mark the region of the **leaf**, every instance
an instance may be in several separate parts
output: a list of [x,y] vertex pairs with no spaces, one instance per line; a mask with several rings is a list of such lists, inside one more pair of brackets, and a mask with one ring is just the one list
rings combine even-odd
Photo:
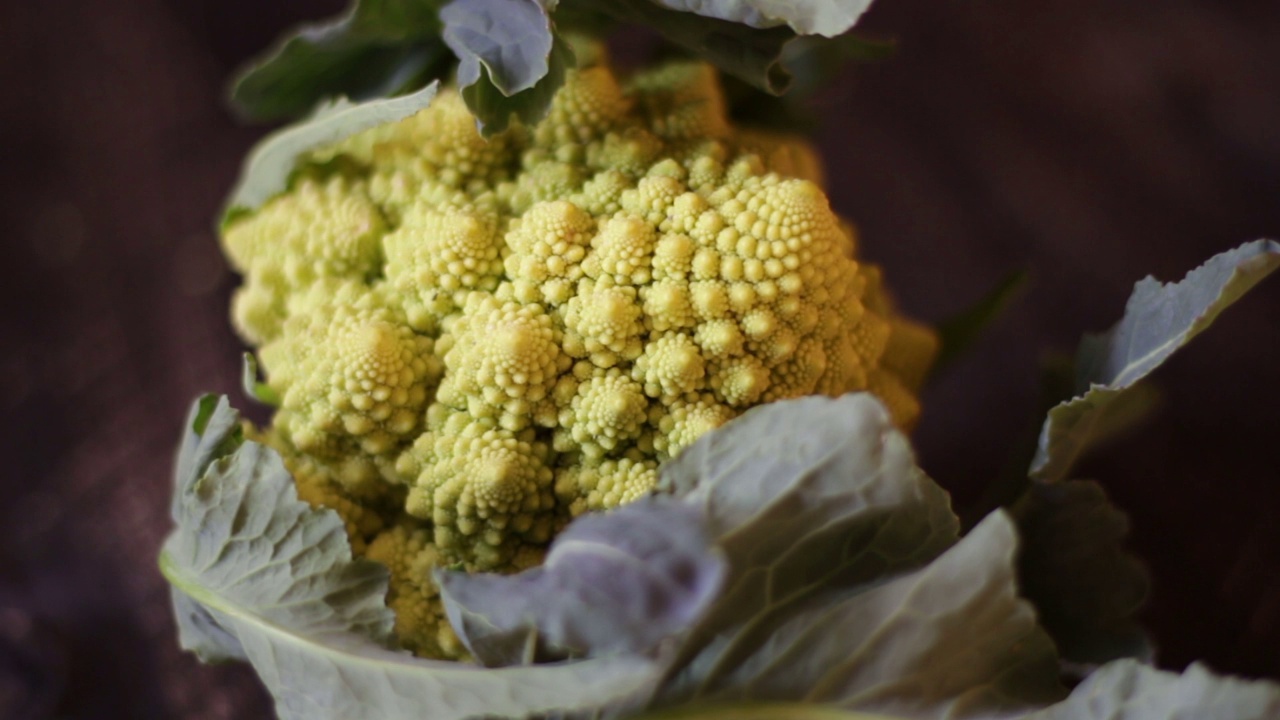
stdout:
[[[277,120],[304,116],[327,97],[341,96],[363,101],[414,91],[430,79],[444,77],[451,60],[445,46],[459,59],[458,86],[486,138],[505,129],[512,113],[529,126],[541,120],[573,59],[571,49],[556,36],[552,12],[569,27],[599,36],[605,19],[646,25],[662,33],[668,40],[754,86],[776,96],[785,91],[791,79],[782,62],[784,48],[799,35],[823,41],[845,33],[866,9],[871,0],[809,0],[797,3],[778,0],[658,0],[612,0],[606,3],[582,0],[356,0],[342,15],[295,29],[238,75],[230,98],[243,116],[255,120]],[[796,44],[791,59],[809,71],[819,67],[826,76],[840,58],[882,56],[885,45],[843,38],[836,42]]]
[[442,73],[441,62],[448,54],[439,38],[438,1],[430,0],[357,0],[342,16],[317,23],[303,25],[290,32],[273,49],[241,71],[232,86],[231,99],[239,111],[251,120],[268,121],[302,117],[327,97],[344,96],[360,101],[388,96],[421,87],[428,77]]
[[244,352],[242,356],[242,388],[246,395],[267,405],[277,407],[282,403],[279,394],[266,383],[259,380],[258,362],[253,352]]
[[1193,664],[1181,675],[1156,669],[1132,660],[1122,660],[1108,664],[1095,672],[1077,687],[1065,701],[1046,709],[1026,716],[1023,720],[1165,720],[1176,718],[1203,720],[1271,720],[1280,716],[1280,684],[1267,681],[1251,681],[1215,675],[1199,664]]
[[753,703],[747,704],[699,705],[677,707],[633,717],[633,720],[902,720],[882,715],[857,712],[816,704],[796,703]]
[[[197,627],[186,627],[191,636],[211,641],[216,629],[231,630],[217,623],[218,600],[225,598],[254,609],[265,623],[291,623],[299,631],[318,638],[332,632],[355,632],[383,643],[389,642],[394,617],[380,600],[386,589],[386,571],[374,562],[353,561],[343,524],[335,513],[316,511],[298,499],[291,478],[277,454],[254,442],[242,442],[232,453],[217,457],[209,449],[221,447],[239,429],[238,418],[222,398],[197,439],[194,429],[183,446],[196,448],[197,462],[180,461],[175,490],[175,519],[179,529],[165,542],[160,565],[175,587],[206,608],[211,615],[196,619],[198,623],[213,618],[209,632],[201,633]],[[331,603],[329,596],[341,593],[350,599],[344,603]],[[218,647],[231,648],[225,637],[216,638]]]
[[243,439],[238,416],[231,408],[225,396],[206,394],[193,404],[184,427],[188,428],[183,437],[176,460],[174,474],[176,486],[171,504],[171,517],[177,522],[182,507],[180,501],[213,460],[223,456],[234,450]]
[[[997,508],[1016,505],[1037,481],[1028,476],[1027,468],[1037,453],[1041,427],[1045,417],[1053,407],[1073,396],[1075,360],[1062,352],[1046,352],[1040,358],[1040,395],[1035,408],[1028,415],[1026,424],[1008,444],[1013,449],[1009,452],[997,476],[990,481],[980,500],[971,504],[961,512],[963,526],[968,527]],[[1149,382],[1141,382],[1130,387],[1099,421],[1092,446],[1096,448],[1120,437],[1134,427],[1143,423],[1159,409],[1163,400],[1161,390]]]
[[804,602],[831,589],[855,587],[925,564],[955,542],[959,531],[946,494],[916,466],[907,439],[893,427],[883,406],[870,394],[855,394],[836,399],[812,397],[761,405],[701,439],[663,467],[661,483],[702,511],[731,565],[725,590],[707,616],[690,634],[673,667],[682,673],[667,690],[668,698],[688,694],[696,685],[717,683],[719,673],[730,669],[755,649],[748,645],[753,633],[765,632]]
[[952,548],[925,567],[870,588],[856,588],[816,597],[793,613],[729,671],[712,673],[693,698],[698,702],[801,701],[913,719],[947,718],[1006,713],[1040,706],[1065,694],[1057,680],[1057,663],[1052,642],[1036,623],[1035,610],[1018,596],[1015,578],[1016,529],[1008,515],[997,511]]
[[778,63],[791,76],[785,94],[780,96],[764,92],[733,75],[725,75],[720,79],[734,124],[795,134],[813,134],[821,124],[821,110],[812,102],[815,97],[846,70],[849,63],[870,63],[890,57],[897,50],[894,41],[879,40],[849,33],[835,38],[812,36],[794,38],[783,47]]
[[334,143],[377,125],[402,120],[425,108],[436,95],[438,84],[434,82],[417,92],[401,97],[356,103],[340,100],[316,113],[313,117],[270,134],[252,150],[245,163],[224,215],[224,224],[243,212],[255,210],[276,194],[285,190],[301,156],[318,147]]
[[1107,417],[1132,412],[1132,406],[1125,406],[1126,390],[1165,361],[1173,353],[1209,326],[1220,313],[1280,265],[1280,243],[1261,239],[1215,256],[1177,283],[1165,285],[1149,277],[1138,283],[1127,304],[1124,317],[1112,330],[1102,335],[1085,337],[1077,355],[1077,397],[1052,409],[1043,427],[1037,454],[1031,465],[1031,475],[1038,480],[1053,481],[1065,479],[1072,466],[1096,438],[1115,426]]
[[665,39],[696,57],[711,63],[723,71],[775,96],[787,91],[791,78],[781,61],[785,47],[798,36],[786,27],[757,29],[738,23],[668,9],[648,0],[611,0],[605,3],[597,3],[590,0],[561,0],[557,15],[568,13],[587,17],[603,15],[619,22],[646,26],[660,33]]
[[[199,475],[177,474],[176,483],[177,528],[165,543],[160,559],[161,569],[173,587],[182,644],[209,659],[247,658],[273,696],[281,720],[336,720],[355,717],[457,720],[478,716],[524,716],[601,708],[648,688],[658,673],[652,660],[629,656],[519,668],[487,669],[468,664],[423,660],[388,648],[393,616],[382,600],[387,588],[387,570],[373,562],[353,560],[342,522],[331,510],[317,510],[298,499],[292,480],[277,453],[254,442],[244,442],[231,454],[211,461]],[[223,398],[198,433],[193,430],[184,441],[184,460],[209,457],[208,449],[224,446],[239,422]],[[181,469],[201,471],[200,462],[179,462]],[[204,415],[202,400],[192,416]]]
[[554,540],[544,564],[513,576],[437,571],[437,581],[450,621],[474,655],[488,666],[526,663],[536,654],[540,659],[650,652],[663,640],[686,630],[703,615],[720,590],[725,572],[725,561],[712,545],[697,511],[665,496],[644,498],[606,514],[588,514],[577,519]]
[[[1181,674],[1162,671],[1132,660],[1121,660],[1104,666],[1075,688],[1068,698],[1049,707],[1025,713],[999,714],[1003,720],[1230,720],[1268,720],[1280,716],[1280,684],[1269,681],[1253,681],[1215,675],[1200,664],[1194,664]],[[867,714],[816,703],[771,703],[767,702],[681,706],[638,715],[634,720],[908,720],[920,716],[908,714]],[[996,720],[990,713],[965,714],[965,717]]]
[[491,137],[507,129],[513,114],[519,121],[529,126],[535,125],[545,116],[556,93],[563,84],[567,69],[575,63],[570,47],[557,37],[554,41],[549,61],[549,72],[532,87],[510,96],[503,95],[485,75],[473,84],[462,88],[461,95],[468,108],[475,117],[482,136]]
[[174,586],[170,586],[170,594],[177,627],[179,646],[196,654],[201,661],[207,663],[217,663],[229,661],[249,661],[236,635],[223,627],[211,611]]
[[505,129],[512,113],[531,126],[544,115],[555,92],[563,83],[565,69],[572,64],[572,51],[554,36],[550,13],[555,5],[554,0],[452,0],[440,12],[444,41],[459,59],[457,82],[465,102],[476,117],[483,134],[489,136]]
[[1022,595],[1036,607],[1042,625],[1054,639],[1064,659],[1078,663],[1098,664],[1123,657],[1134,657],[1150,662],[1153,652],[1148,639],[1133,617],[1144,603],[1150,586],[1146,568],[1121,546],[1130,528],[1127,517],[1110,502],[1101,486],[1093,482],[1073,481],[1054,484],[1034,483],[1013,509],[1022,541],[1018,567]]
[[548,4],[542,0],[452,0],[439,13],[444,26],[443,38],[459,59],[459,85],[465,87],[479,79],[482,65],[496,89],[509,96],[532,87],[548,72],[553,36]]
[[995,320],[1002,316],[1009,307],[1025,290],[1029,275],[1021,270],[1010,274],[970,307],[938,324],[937,329],[941,343],[939,354],[934,366],[935,373],[964,354]]
[[673,10],[687,12],[758,28],[768,28],[786,24],[798,34],[833,37],[849,30],[869,7],[872,0],[652,0],[658,4]]

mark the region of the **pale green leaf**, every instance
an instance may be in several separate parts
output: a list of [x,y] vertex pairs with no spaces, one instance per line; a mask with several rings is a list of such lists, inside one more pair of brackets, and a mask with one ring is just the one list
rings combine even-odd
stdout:
[[747,25],[756,28],[768,28],[786,24],[798,34],[833,37],[849,30],[870,7],[872,0],[652,0],[658,4],[673,10],[695,13],[699,15]]
[[[1105,665],[1076,687],[1067,699],[1045,708],[1025,713],[964,713],[959,716],[982,720],[1155,720],[1272,720],[1280,716],[1280,684],[1268,681],[1252,681],[1216,675],[1199,664],[1193,664],[1182,674],[1163,671],[1132,660],[1122,660]],[[908,720],[915,716],[908,713],[866,714],[828,705],[809,703],[741,703],[682,706],[640,716],[635,720]]]
[[1037,625],[1034,609],[1018,597],[1014,564],[1017,539],[1012,520],[999,511],[975,527],[963,540],[925,567],[871,587],[833,592],[810,600],[764,637],[756,639],[753,652],[727,667],[694,670],[703,679],[691,700],[698,702],[802,701],[917,720],[1003,714],[1038,707],[1065,695],[1057,681],[1057,661],[1052,641]]
[[232,410],[225,396],[206,394],[194,403],[187,418],[174,469],[175,489],[171,504],[171,517],[177,522],[182,509],[181,499],[201,476],[212,461],[234,450],[242,440],[238,415]]
[[1268,681],[1251,681],[1215,675],[1200,664],[1193,664],[1181,675],[1156,669],[1133,660],[1121,660],[1103,666],[1075,688],[1067,700],[1044,710],[1027,715],[1024,720],[1272,720],[1280,717],[1280,684]]
[[725,560],[712,544],[698,512],[670,497],[645,497],[605,514],[589,513],[574,520],[553,542],[543,565],[512,575],[436,570],[436,579],[450,622],[475,658],[491,666],[574,657],[650,652],[670,638],[677,637],[700,619],[719,593],[725,572]]
[[439,11],[444,27],[442,37],[459,59],[458,81],[459,87],[466,87],[480,79],[482,65],[496,89],[509,96],[532,87],[548,72],[553,39],[550,11],[554,5],[543,0],[452,0]]
[[214,663],[248,660],[237,636],[225,628],[210,610],[171,584],[170,595],[180,647],[195,654],[203,663]]
[[526,125],[533,125],[544,116],[556,91],[563,84],[565,70],[573,64],[572,50],[556,37],[550,15],[556,4],[555,0],[452,0],[439,12],[443,27],[442,39],[459,59],[457,84],[468,107],[476,117],[482,133],[487,136],[505,130],[513,113]]
[[522,123],[530,127],[534,126],[545,116],[556,93],[563,84],[567,70],[574,65],[574,56],[568,44],[556,36],[548,60],[548,71],[533,86],[510,95],[503,94],[491,81],[486,69],[474,83],[464,85],[460,82],[460,93],[465,103],[476,119],[478,128],[484,137],[490,137],[506,130],[513,115]]
[[253,149],[247,158],[236,186],[233,190],[224,217],[231,218],[241,212],[255,210],[275,195],[285,190],[300,158],[313,149],[338,142],[350,136],[381,124],[395,122],[411,116],[426,107],[435,96],[439,83],[432,83],[417,92],[400,97],[356,103],[340,100],[318,111],[313,117],[270,134]]
[[669,9],[648,0],[611,0],[604,4],[591,0],[561,0],[556,17],[577,17],[579,23],[602,19],[647,27],[660,34],[668,41],[693,56],[711,63],[722,71],[772,95],[780,95],[788,90],[792,77],[783,64],[784,51],[798,36],[787,27],[757,29],[742,24]]
[[667,690],[668,698],[695,694],[697,686],[715,683],[754,650],[753,638],[784,620],[795,608],[828,590],[861,586],[927,563],[956,541],[959,527],[946,494],[916,466],[908,441],[893,426],[883,406],[870,394],[855,394],[836,399],[813,397],[774,403],[755,408],[718,431],[708,434],[663,468],[662,483],[703,511],[731,566],[725,590],[705,620],[691,632],[675,665],[681,674]]
[[443,72],[442,62],[449,54],[439,36],[438,6],[444,0],[355,0],[340,17],[299,26],[289,31],[274,47],[240,71],[232,87],[231,101],[244,116],[259,122],[303,117],[325,98],[342,96],[361,101],[412,91]]
[[[177,527],[162,549],[161,568],[174,589],[182,645],[209,659],[247,658],[274,698],[281,720],[335,720],[364,717],[386,720],[461,720],[478,716],[523,717],[607,707],[649,687],[658,673],[652,660],[631,656],[526,667],[487,669],[463,663],[424,660],[390,648],[393,615],[384,603],[388,572],[376,563],[353,559],[342,521],[330,510],[317,510],[298,499],[293,483],[277,453],[254,442],[244,442],[230,454],[213,458],[204,466],[191,460],[215,455],[209,448],[224,447],[238,425],[234,413],[222,400],[183,447],[192,449],[180,466],[201,473],[197,478],[177,477]],[[199,405],[195,417],[207,414]]]
[[1029,470],[1034,478],[1053,482],[1065,478],[1074,464],[1094,440],[1115,427],[1114,416],[1133,413],[1134,407],[1124,405],[1128,390],[1214,321],[1219,314],[1280,265],[1280,242],[1260,240],[1217,255],[1177,283],[1165,285],[1149,277],[1138,283],[1126,306],[1124,317],[1109,333],[1085,338],[1077,356],[1077,397],[1052,408],[1044,424],[1037,454]]
[[752,703],[748,704],[722,704],[682,706],[636,716],[633,720],[902,720],[888,716],[851,711],[824,705],[800,703]]

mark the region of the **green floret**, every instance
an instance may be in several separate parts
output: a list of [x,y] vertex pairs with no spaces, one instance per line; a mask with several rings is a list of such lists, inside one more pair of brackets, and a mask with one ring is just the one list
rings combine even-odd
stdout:
[[390,586],[386,603],[396,614],[396,637],[402,645],[418,654],[430,657],[465,658],[465,650],[447,620],[438,590],[431,581],[431,569],[442,563],[441,554],[434,544],[429,530],[416,523],[401,522],[379,534],[369,545],[365,556],[386,566],[390,571]]
[[236,327],[247,341],[260,345],[279,336],[283,320],[289,315],[286,302],[322,279],[363,279],[379,272],[382,260],[381,238],[386,229],[381,213],[364,192],[363,183],[336,176],[322,184],[308,178],[252,216],[231,226],[224,235],[224,248],[234,268],[247,277],[233,301]]
[[302,497],[342,515],[357,551],[389,565],[400,639],[422,655],[458,658],[462,651],[443,618],[429,569],[442,566],[509,572],[537,563],[549,540],[575,515],[612,508],[652,492],[659,467],[704,434],[760,403],[818,393],[832,395],[870,389],[886,402],[899,426],[910,427],[919,413],[916,392],[936,348],[933,333],[896,315],[875,269],[857,261],[855,231],[829,208],[815,154],[800,140],[732,127],[714,71],[700,63],[674,63],[620,82],[597,51],[595,63],[570,72],[545,121],[483,141],[456,92],[445,89],[429,108],[401,122],[380,126],[314,153],[289,190],[226,228],[223,246],[245,281],[232,306],[237,329],[258,351],[268,386],[281,398],[270,433],[289,455]]
[[550,541],[557,520],[552,492],[551,449],[530,430],[515,432],[495,426],[490,420],[477,419],[466,412],[434,406],[427,429],[401,457],[396,469],[412,484],[405,507],[408,513],[430,523],[436,544],[452,560],[489,570],[504,570],[524,545],[542,546]]

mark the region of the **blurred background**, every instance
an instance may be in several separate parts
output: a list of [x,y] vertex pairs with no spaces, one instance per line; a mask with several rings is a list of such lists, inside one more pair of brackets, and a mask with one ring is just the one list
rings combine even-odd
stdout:
[[[0,478],[0,711],[21,718],[267,718],[270,704],[245,666],[204,667],[177,649],[166,587],[153,560],[167,530],[171,455],[189,402],[202,391],[227,392],[240,406],[238,344],[225,319],[233,279],[221,260],[210,228],[242,155],[263,129],[238,127],[222,104],[226,77],[291,23],[339,11],[338,0],[119,0],[111,3],[4,3],[0,13],[0,267]],[[834,206],[860,224],[864,255],[883,264],[905,310],[928,321],[949,317],[1019,268],[1031,272],[1031,287],[973,351],[932,386],[917,439],[923,466],[964,505],[1002,468],[1017,437],[1035,426],[1041,353],[1072,350],[1081,332],[1103,330],[1118,318],[1133,282],[1149,272],[1171,281],[1216,252],[1262,236],[1280,237],[1280,5],[1271,0],[967,0],[880,0],[861,27],[899,40],[896,58],[852,69],[820,99],[824,148]],[[1179,668],[1199,657],[1218,670],[1280,679],[1280,282],[1271,279],[1157,375],[1164,411],[1128,438],[1091,457],[1078,475],[1100,480],[1132,519],[1131,545],[1152,567],[1155,594],[1145,616],[1166,667]]]

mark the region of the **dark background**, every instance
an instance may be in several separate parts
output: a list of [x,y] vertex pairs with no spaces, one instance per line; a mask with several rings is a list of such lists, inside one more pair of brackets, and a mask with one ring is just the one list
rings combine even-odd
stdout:
[[[211,222],[257,130],[236,127],[220,96],[229,72],[292,21],[334,12],[337,1],[130,0],[82,3],[3,2],[0,30],[0,456],[0,714],[77,718],[260,718],[270,706],[246,667],[204,667],[176,648],[166,590],[153,561],[166,530],[171,454],[189,401],[202,390],[230,392],[239,405],[237,345],[224,316],[232,279],[217,254]],[[1132,283],[1147,272],[1172,280],[1214,253],[1258,237],[1280,235],[1280,5],[1272,0],[965,0],[880,0],[863,27],[901,40],[896,59],[851,71],[822,100],[822,133],[835,207],[861,224],[864,255],[883,263],[907,310],[929,321],[944,318],[1020,267],[1032,271],[1033,287],[976,350],[931,388],[917,439],[925,468],[963,502],[1002,467],[1013,439],[1034,421],[1039,356],[1046,349],[1071,351],[1081,331],[1103,329],[1117,319]],[[1221,671],[1280,676],[1280,280],[1271,280],[1157,375],[1166,400],[1161,417],[1087,462],[1082,474],[1102,480],[1133,521],[1132,545],[1154,570],[1155,597],[1145,617],[1160,644],[1162,664],[1177,669],[1199,656]]]

